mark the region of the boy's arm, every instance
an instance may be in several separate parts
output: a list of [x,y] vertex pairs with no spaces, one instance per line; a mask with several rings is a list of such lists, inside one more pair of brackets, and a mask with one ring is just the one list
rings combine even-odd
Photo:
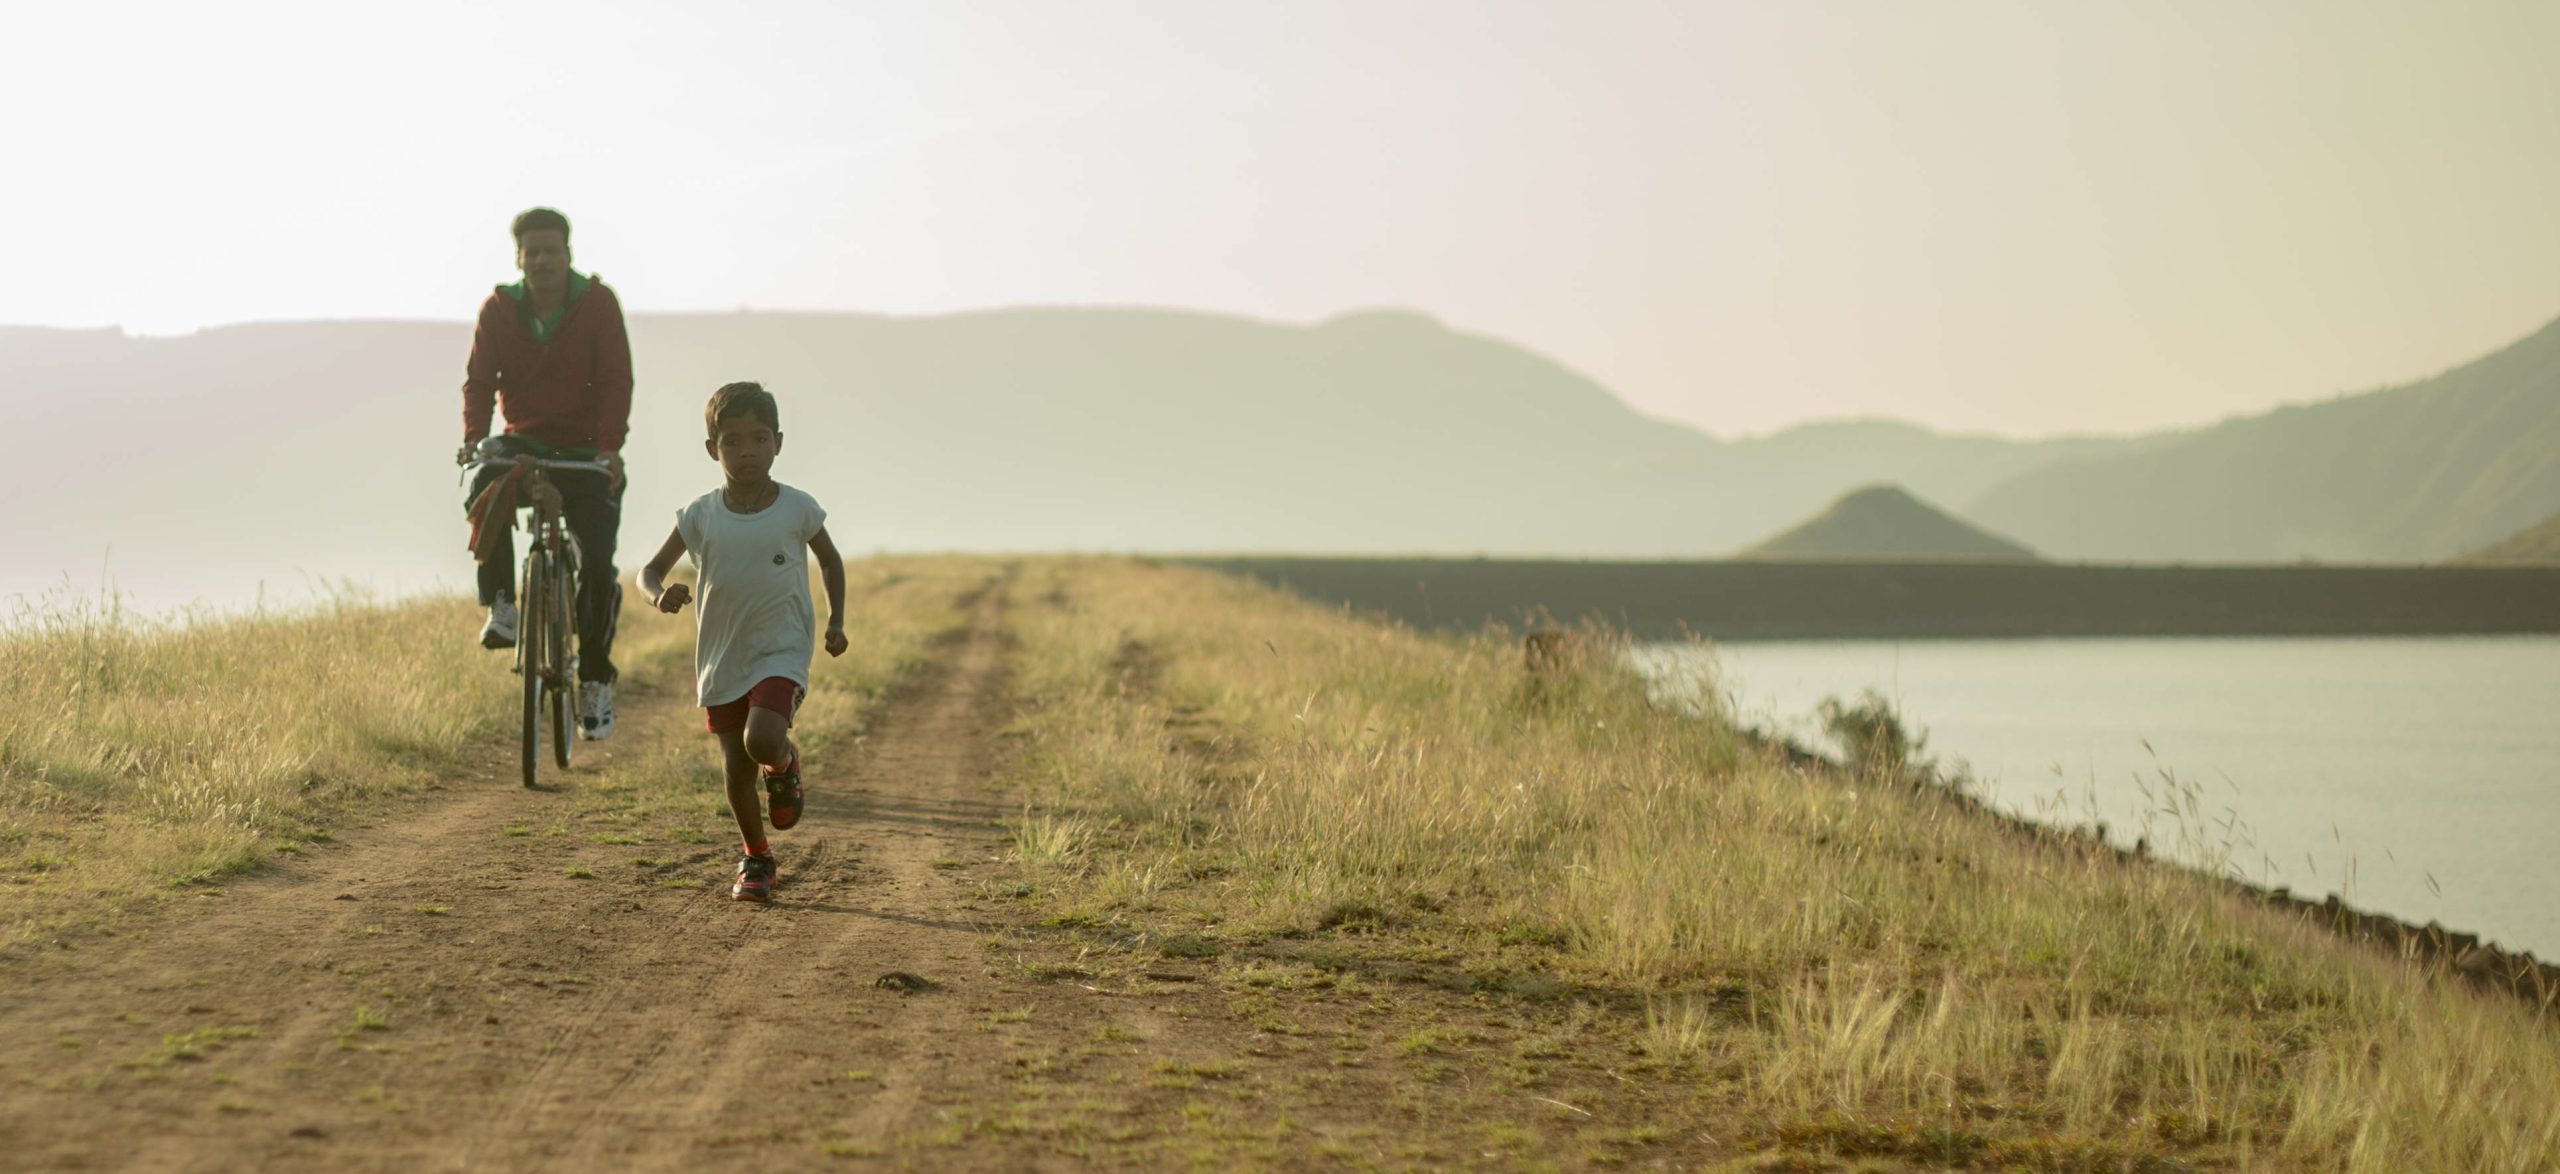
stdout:
[[690,597],[690,589],[684,584],[665,585],[664,579],[676,560],[684,556],[687,549],[680,528],[672,530],[662,547],[640,571],[639,582],[645,596],[661,611],[670,614],[678,613]]
[[825,635],[826,648],[830,656],[840,656],[847,650],[848,642],[844,629],[846,581],[843,563],[839,553],[822,525],[810,538],[809,545],[819,562],[822,580],[828,599],[829,612]]

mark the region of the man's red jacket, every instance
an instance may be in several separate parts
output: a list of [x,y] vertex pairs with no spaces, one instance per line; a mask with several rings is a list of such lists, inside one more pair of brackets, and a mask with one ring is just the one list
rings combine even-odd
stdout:
[[478,318],[463,391],[464,444],[474,444],[489,434],[493,402],[502,406],[507,431],[558,446],[619,452],[626,437],[633,385],[629,345],[618,298],[601,280],[589,280],[583,295],[570,299],[548,343],[537,341],[509,287],[500,287],[484,302]]

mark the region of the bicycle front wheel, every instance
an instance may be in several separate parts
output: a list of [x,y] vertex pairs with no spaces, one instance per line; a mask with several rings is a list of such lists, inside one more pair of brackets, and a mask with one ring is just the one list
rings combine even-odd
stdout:
[[575,736],[574,700],[576,695],[575,668],[570,648],[572,601],[567,584],[569,577],[566,566],[557,566],[550,585],[550,597],[544,626],[545,660],[549,669],[551,729],[554,763],[564,771],[571,766]]
[[522,646],[523,703],[521,743],[523,786],[530,788],[536,785],[539,767],[543,693],[550,665],[544,638],[548,616],[548,558],[538,545],[528,555],[525,572],[525,589],[519,593],[522,601],[519,635]]

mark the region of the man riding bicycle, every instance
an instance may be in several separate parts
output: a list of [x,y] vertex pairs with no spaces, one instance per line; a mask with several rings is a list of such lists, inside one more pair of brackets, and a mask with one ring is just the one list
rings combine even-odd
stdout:
[[[608,466],[609,474],[563,471],[551,477],[583,559],[577,589],[580,735],[591,740],[610,736],[614,726],[612,687],[617,674],[610,657],[620,593],[613,561],[625,482],[620,452],[626,437],[633,384],[628,340],[618,299],[605,283],[570,269],[569,222],[560,212],[540,206],[518,215],[511,224],[522,281],[497,287],[480,308],[463,388],[464,462],[490,430],[493,402],[506,420],[503,441],[516,452],[560,460],[593,460]],[[513,648],[518,639],[512,511],[484,532],[477,578],[480,603],[489,610],[480,638],[485,649]],[[509,469],[484,465],[472,480],[465,508]]]

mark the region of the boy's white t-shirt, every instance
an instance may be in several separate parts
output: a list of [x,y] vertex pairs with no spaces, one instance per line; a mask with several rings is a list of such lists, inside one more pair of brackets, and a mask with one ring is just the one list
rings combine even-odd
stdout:
[[698,572],[694,591],[698,601],[697,665],[699,703],[706,708],[738,700],[763,679],[782,676],[806,688],[814,646],[814,613],[807,566],[808,542],[824,525],[825,512],[808,493],[782,484],[772,505],[749,515],[728,508],[723,490],[713,490],[678,511],[677,529]]

